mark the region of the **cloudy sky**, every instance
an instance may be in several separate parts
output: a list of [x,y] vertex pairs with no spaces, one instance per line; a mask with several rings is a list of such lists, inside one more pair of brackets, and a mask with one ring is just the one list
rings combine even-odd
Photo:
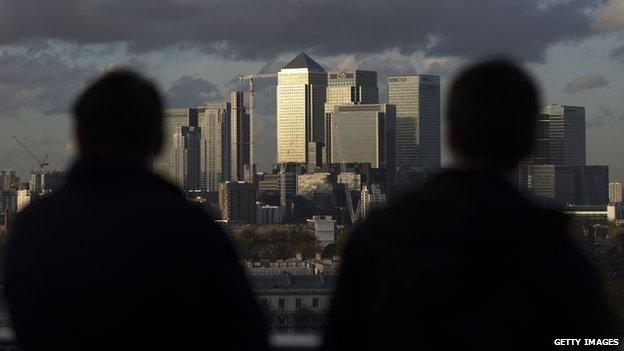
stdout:
[[[609,164],[612,181],[624,181],[624,157],[622,151],[624,126],[624,0],[274,0],[55,0],[0,0],[0,168],[14,168],[23,176],[36,164],[9,136],[21,137],[37,154],[49,154],[52,168],[64,168],[74,155],[71,139],[72,126],[68,111],[78,89],[100,72],[118,65],[130,66],[153,79],[160,87],[170,107],[187,107],[222,99],[230,89],[244,89],[235,78],[242,73],[274,72],[301,51],[305,51],[327,68],[359,68],[379,71],[380,96],[385,99],[385,77],[390,74],[426,73],[440,75],[444,91],[463,65],[481,57],[494,54],[510,55],[524,63],[540,83],[544,102],[584,106],[587,113],[588,164]],[[256,120],[256,156],[261,169],[269,169],[275,158],[275,81],[259,83]],[[448,149],[443,147],[443,162],[450,163]]]

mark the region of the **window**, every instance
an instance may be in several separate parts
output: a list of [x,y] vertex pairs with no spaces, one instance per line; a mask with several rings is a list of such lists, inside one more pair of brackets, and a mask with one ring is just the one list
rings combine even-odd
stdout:
[[285,299],[283,298],[279,298],[278,303],[279,308],[281,309],[285,308]]
[[301,298],[297,298],[296,301],[296,307],[298,308],[302,308],[303,306],[302,300]]
[[314,298],[313,301],[313,306],[314,308],[318,308],[319,306],[319,300],[318,298]]

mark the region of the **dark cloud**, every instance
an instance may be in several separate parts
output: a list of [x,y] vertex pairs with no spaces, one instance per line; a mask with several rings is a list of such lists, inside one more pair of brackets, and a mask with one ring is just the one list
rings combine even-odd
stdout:
[[594,73],[576,78],[567,84],[563,90],[563,92],[569,93],[573,93],[584,90],[588,90],[596,88],[609,87],[609,83],[606,77],[599,74]]
[[623,46],[617,47],[612,50],[609,54],[609,57],[614,60],[624,63],[624,44]]
[[14,117],[25,110],[40,112],[44,114],[52,114],[66,112],[76,92],[84,80],[94,71],[94,67],[89,67],[70,65],[63,60],[60,55],[49,53],[43,53],[33,54],[29,52],[17,52],[0,49],[0,117]]
[[319,0],[315,1],[257,0],[200,1],[196,0],[141,0],[133,1],[65,0],[51,1],[29,0],[0,0],[0,44],[22,44],[35,39],[48,38],[81,44],[126,43],[131,52],[155,51],[172,46],[197,49],[240,59],[265,59],[306,49],[319,56],[358,53],[376,53],[399,47],[404,54],[421,50],[432,56],[471,57],[501,52],[540,62],[550,44],[564,40],[583,38],[590,35],[592,22],[588,10],[601,4],[602,0],[545,1],[541,0],[485,0],[476,2],[461,0],[385,0]]
[[182,76],[168,89],[165,95],[165,101],[169,107],[196,107],[209,102],[224,100],[224,98],[221,92],[212,82],[198,78],[194,78],[190,76]]
[[605,127],[612,128],[618,126],[624,122],[624,114],[618,114],[614,112],[611,108],[606,107],[602,107],[600,114],[592,119],[589,119],[586,123],[587,128],[600,128]]

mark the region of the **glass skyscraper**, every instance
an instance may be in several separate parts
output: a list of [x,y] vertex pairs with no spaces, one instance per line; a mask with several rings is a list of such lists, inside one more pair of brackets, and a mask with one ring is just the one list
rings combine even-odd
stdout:
[[331,163],[331,115],[333,111],[333,107],[337,105],[354,104],[378,104],[378,100],[377,73],[373,71],[353,70],[330,70],[327,74],[327,84],[325,108],[325,140],[326,160],[323,162]]
[[222,102],[220,103],[210,103],[199,108],[199,119],[198,123],[202,132],[200,146],[201,158],[200,162],[201,184],[201,190],[218,191],[218,182],[230,180],[231,134],[230,136],[231,118],[231,106],[229,102]]
[[[549,121],[549,156],[551,164],[560,165],[571,165],[582,166],[586,165],[586,146],[585,123],[585,109],[581,107],[554,105],[550,105],[541,109],[540,114],[540,121]],[[538,139],[538,147],[540,145]]]
[[187,127],[191,126],[196,127],[198,122],[198,110],[195,108],[179,108],[175,109],[169,109],[165,110],[163,121],[163,143],[160,154],[153,160],[153,171],[167,180],[175,183],[176,179],[176,175],[172,169],[172,160],[174,156],[174,135],[180,132],[180,127]]
[[326,96],[327,76],[325,70],[305,53],[301,53],[279,71],[277,89],[277,163],[306,163],[308,154],[308,142],[324,142],[325,137],[324,114],[324,107]]
[[417,75],[415,76],[398,76],[388,77],[388,103],[396,106],[397,128],[397,166],[409,168],[410,167],[439,168],[441,164],[440,106],[440,84],[439,77],[427,75]]

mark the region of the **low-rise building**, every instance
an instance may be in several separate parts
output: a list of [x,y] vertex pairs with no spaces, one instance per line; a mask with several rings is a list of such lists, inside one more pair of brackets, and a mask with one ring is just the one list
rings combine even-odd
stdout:
[[307,220],[307,227],[309,232],[315,236],[317,243],[320,247],[324,247],[335,242],[335,237],[336,221],[330,216],[313,216],[313,218]]

